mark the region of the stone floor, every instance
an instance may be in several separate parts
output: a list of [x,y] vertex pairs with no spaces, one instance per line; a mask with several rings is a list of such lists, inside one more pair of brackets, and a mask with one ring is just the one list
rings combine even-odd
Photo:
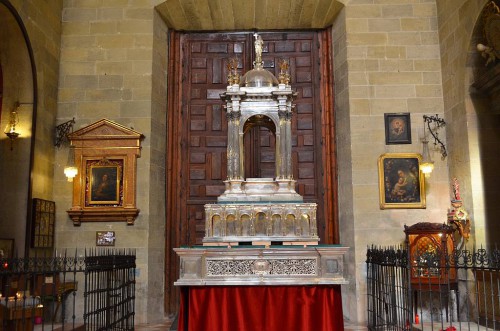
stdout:
[[[173,321],[164,321],[166,322],[160,324],[142,325],[137,325],[135,328],[136,331],[161,331],[170,330],[171,325]],[[345,331],[359,331],[366,330],[368,329],[364,326],[358,326],[350,325],[349,323],[345,323],[344,328]]]
[[141,325],[137,325],[134,329],[137,331],[149,331],[170,330],[171,324],[171,322],[166,322],[162,324]]
[[135,326],[134,330],[139,331],[149,331],[170,330],[173,321],[166,320],[164,323],[154,324],[143,324],[135,325]]

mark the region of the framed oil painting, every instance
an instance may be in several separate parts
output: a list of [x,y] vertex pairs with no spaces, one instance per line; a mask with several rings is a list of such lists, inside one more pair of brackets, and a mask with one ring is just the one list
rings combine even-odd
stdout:
[[99,160],[87,160],[87,182],[86,205],[91,206],[102,205],[113,206],[117,206],[121,205],[122,179],[123,160],[114,160],[103,159]]
[[386,144],[411,144],[411,130],[410,113],[385,113],[384,115]]
[[412,153],[388,153],[380,156],[378,161],[379,181],[380,209],[401,208],[426,208],[425,183],[425,179],[419,168],[420,163],[422,158],[420,154]]
[[0,238],[0,259],[2,258],[6,259],[13,258],[14,252],[14,239],[12,239]]
[[34,248],[49,248],[54,246],[55,217],[55,202],[37,198],[34,197],[32,207],[32,219],[31,246]]

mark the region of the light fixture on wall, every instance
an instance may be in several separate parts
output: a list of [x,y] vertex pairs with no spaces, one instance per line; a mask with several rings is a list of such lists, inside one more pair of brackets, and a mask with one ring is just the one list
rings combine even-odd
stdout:
[[420,169],[424,175],[428,177],[433,170],[434,168],[434,163],[431,158],[430,155],[427,138],[425,136],[422,140],[423,147],[422,156],[422,160],[420,165]]
[[4,132],[10,140],[11,145],[10,150],[13,150],[13,142],[20,134],[20,133],[16,131],[16,126],[19,122],[18,111],[20,105],[19,101],[14,104],[14,109],[10,112],[9,122]]
[[[62,146],[66,141],[69,145],[68,134],[73,131],[73,126],[75,123],[74,117],[73,119],[63,123],[56,126],[55,139],[54,146],[58,147]],[[74,177],[78,174],[78,169],[75,165],[74,158],[75,154],[74,153],[74,146],[69,146],[68,158],[66,166],[64,168],[64,173],[68,181],[72,182]]]
[[78,169],[75,165],[74,158],[75,157],[74,150],[74,146],[70,146],[68,156],[68,161],[65,167],[64,168],[64,173],[67,178],[68,182],[72,182],[74,177],[78,174]]
[[[443,118],[442,120],[437,114],[435,116],[431,116],[423,115],[424,123],[424,135],[422,141],[423,147],[422,156],[422,160],[420,164],[420,169],[427,178],[434,169],[434,163],[431,158],[428,144],[429,142],[427,138],[428,136],[426,133],[426,126],[428,131],[434,139],[434,144],[436,147],[439,143],[443,161],[446,158],[447,154],[446,148],[443,142],[439,139],[437,130],[447,125]],[[434,128],[431,128],[431,123],[435,123]]]

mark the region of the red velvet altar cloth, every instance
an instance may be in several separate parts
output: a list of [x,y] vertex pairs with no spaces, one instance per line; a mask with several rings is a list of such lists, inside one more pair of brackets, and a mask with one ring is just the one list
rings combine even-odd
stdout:
[[178,331],[344,331],[341,292],[341,285],[320,285],[318,286],[204,286],[182,287],[181,292],[181,300],[178,323]]

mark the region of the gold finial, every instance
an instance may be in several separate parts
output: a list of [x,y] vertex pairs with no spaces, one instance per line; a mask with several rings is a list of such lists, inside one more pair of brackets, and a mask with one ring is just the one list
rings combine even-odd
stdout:
[[239,74],[237,72],[238,65],[239,61],[237,57],[232,57],[234,58],[229,58],[227,64],[226,63],[227,69],[227,79],[228,85],[232,85],[239,84],[240,78]]
[[289,64],[287,60],[283,58],[281,58],[278,63],[279,64],[280,72],[278,78],[279,83],[282,84],[289,85],[290,81],[290,75],[288,71],[289,67]]

